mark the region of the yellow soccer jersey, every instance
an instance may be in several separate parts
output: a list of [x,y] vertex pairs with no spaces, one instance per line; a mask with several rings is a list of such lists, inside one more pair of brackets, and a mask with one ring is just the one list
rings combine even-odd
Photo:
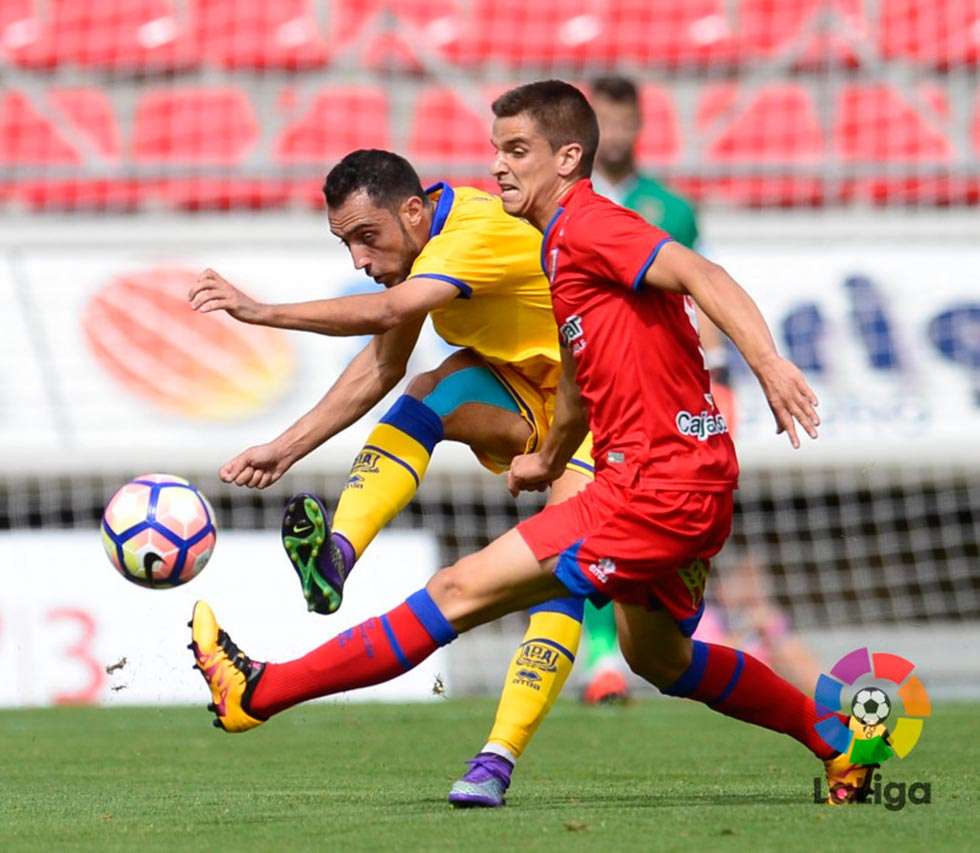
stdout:
[[511,365],[535,381],[555,387],[558,374],[550,368],[560,362],[558,339],[548,282],[540,265],[541,234],[529,224],[506,213],[499,198],[471,187],[453,187],[441,182],[426,191],[436,204],[429,239],[411,269],[410,278],[424,276],[451,282],[461,291],[458,298],[430,313],[437,333],[450,344],[473,349],[493,365]]

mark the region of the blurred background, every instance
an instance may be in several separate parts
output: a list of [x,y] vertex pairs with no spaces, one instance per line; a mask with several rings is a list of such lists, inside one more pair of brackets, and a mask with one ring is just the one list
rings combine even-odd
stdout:
[[[760,632],[750,616],[761,605],[824,668],[857,646],[893,652],[916,662],[931,693],[958,696],[980,688],[980,0],[281,0],[0,0],[0,572],[0,705],[198,699],[200,691],[182,657],[184,606],[206,593],[252,655],[291,654],[345,625],[306,614],[277,544],[284,499],[300,489],[335,497],[376,412],[313,454],[267,492],[251,492],[219,483],[217,467],[241,449],[271,439],[315,403],[365,341],[273,332],[190,312],[184,294],[205,265],[265,301],[296,301],[371,290],[327,227],[319,188],[329,167],[352,148],[385,147],[407,155],[425,179],[490,188],[489,102],[510,85],[554,75],[586,86],[597,74],[626,74],[638,85],[643,124],[637,143],[638,165],[697,207],[701,251],[726,266],[759,302],[784,352],[806,370],[822,400],[823,436],[796,453],[777,435],[753,379],[735,357],[729,360],[743,470],[734,537],[717,561],[716,603],[735,636]],[[517,502],[460,447],[441,446],[419,496],[378,542],[377,570],[361,566],[357,597],[369,612],[387,607],[439,566],[483,545],[537,506],[531,497]],[[186,589],[151,593],[125,584],[105,560],[97,534],[102,507],[121,482],[152,469],[189,477],[212,499],[221,528],[213,564]],[[496,692],[523,624],[517,615],[464,637],[436,665],[450,693]],[[432,368],[451,348],[428,333],[413,358],[413,370]],[[398,695],[421,699],[431,691],[415,682]]]

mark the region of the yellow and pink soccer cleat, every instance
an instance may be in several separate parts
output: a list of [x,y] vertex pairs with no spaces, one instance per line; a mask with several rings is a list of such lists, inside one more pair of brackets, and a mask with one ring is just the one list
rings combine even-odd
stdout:
[[854,802],[865,802],[871,786],[873,771],[881,765],[876,764],[862,765],[852,763],[849,751],[824,762],[828,788],[828,805],[842,805]]
[[190,627],[192,639],[188,647],[194,653],[196,666],[209,686],[214,701],[207,706],[217,716],[213,724],[229,732],[243,732],[265,722],[250,711],[249,702],[264,670],[265,664],[251,661],[234,643],[225,631],[218,626],[214,613],[205,601],[197,601],[194,606]]

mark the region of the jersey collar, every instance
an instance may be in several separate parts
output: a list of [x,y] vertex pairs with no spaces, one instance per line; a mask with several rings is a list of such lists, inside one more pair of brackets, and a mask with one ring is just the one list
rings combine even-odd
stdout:
[[429,233],[430,240],[439,234],[443,228],[454,204],[454,189],[445,182],[438,182],[425,190],[427,196],[437,192],[441,193],[436,203]]
[[580,190],[587,189],[587,191],[592,191],[592,182],[588,179],[581,179],[573,185],[559,201],[559,205],[544,231],[542,240],[540,261],[543,272],[548,276],[548,272],[546,264],[546,249],[551,232],[559,219],[564,212],[567,205]]
[[582,178],[577,181],[566,193],[560,200],[559,204],[561,208],[567,207],[576,197],[580,195],[594,192],[592,181],[588,178]]

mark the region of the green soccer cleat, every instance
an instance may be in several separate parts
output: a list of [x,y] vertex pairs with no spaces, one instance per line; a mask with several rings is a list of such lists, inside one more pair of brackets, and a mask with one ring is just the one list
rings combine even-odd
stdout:
[[304,598],[310,611],[325,615],[337,612],[342,602],[344,582],[350,570],[342,550],[333,540],[327,521],[327,511],[323,503],[316,497],[309,494],[299,494],[290,499],[285,509],[281,530],[282,544],[301,583]]

